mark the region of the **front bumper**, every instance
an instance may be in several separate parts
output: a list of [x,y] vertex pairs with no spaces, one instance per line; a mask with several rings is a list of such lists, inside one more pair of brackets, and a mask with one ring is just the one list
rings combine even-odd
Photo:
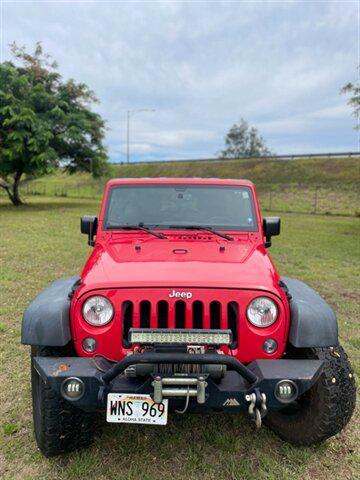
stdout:
[[[267,409],[278,410],[284,407],[284,402],[280,401],[275,394],[276,387],[281,380],[289,380],[297,386],[297,396],[303,395],[318,379],[322,370],[323,362],[319,360],[256,360],[245,366],[232,356],[214,354],[206,355],[158,353],[148,353],[128,356],[104,372],[99,370],[92,358],[74,357],[34,357],[33,361],[34,367],[45,383],[59,395],[62,395],[62,383],[70,377],[78,378],[84,383],[85,391],[81,398],[71,401],[75,405],[86,412],[106,409],[107,395],[111,393],[149,394],[154,398],[155,382],[169,384],[169,375],[153,375],[145,377],[128,378],[123,373],[128,366],[141,363],[162,364],[170,363],[207,364],[222,364],[228,366],[224,375],[220,380],[213,379],[210,375],[192,374],[170,375],[171,382],[179,384],[179,378],[183,379],[180,383],[205,381],[205,389],[202,393],[201,402],[195,394],[190,400],[188,410],[192,412],[221,411],[236,412],[249,409],[249,396],[253,393],[266,395]],[[184,396],[171,395],[169,402],[170,411],[184,405]]]

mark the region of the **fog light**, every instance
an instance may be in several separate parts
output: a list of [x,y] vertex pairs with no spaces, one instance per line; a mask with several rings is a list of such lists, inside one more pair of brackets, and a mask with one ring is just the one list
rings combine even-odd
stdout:
[[97,348],[97,342],[94,338],[90,337],[88,337],[83,340],[82,345],[83,349],[87,352],[90,353],[94,352]]
[[280,402],[285,403],[290,403],[294,401],[298,395],[298,388],[296,384],[292,381],[290,380],[282,380],[277,383],[277,384],[275,388],[275,393],[274,391],[275,396]]
[[263,349],[265,353],[270,354],[274,353],[277,349],[278,346],[276,340],[269,338],[270,339],[266,339],[263,344]]
[[63,381],[61,388],[62,395],[66,400],[73,401],[79,400],[85,393],[85,386],[82,380],[78,378],[74,377],[69,377]]

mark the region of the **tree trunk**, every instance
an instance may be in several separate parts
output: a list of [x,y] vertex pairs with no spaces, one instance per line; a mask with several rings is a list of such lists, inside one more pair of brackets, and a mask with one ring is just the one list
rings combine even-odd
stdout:
[[5,189],[13,205],[18,206],[23,204],[23,203],[20,197],[19,190],[19,186],[21,177],[23,172],[21,171],[17,171],[14,177],[14,182],[12,185],[0,184],[1,187]]
[[16,172],[14,179],[12,196],[13,198],[13,204],[16,206],[22,205],[23,203],[20,197],[19,189],[20,179],[22,175],[22,171],[17,171],[19,172]]

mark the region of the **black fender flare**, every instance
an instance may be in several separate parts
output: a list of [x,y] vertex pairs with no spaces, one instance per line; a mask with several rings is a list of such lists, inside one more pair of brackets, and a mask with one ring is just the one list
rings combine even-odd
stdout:
[[291,321],[288,341],[296,348],[323,347],[338,346],[338,325],[336,316],[333,310],[321,296],[308,285],[298,280],[286,277],[282,277],[280,284],[287,294],[289,301]]
[[64,346],[71,340],[70,323],[69,314],[72,294],[80,284],[80,278],[77,276],[71,276],[54,282],[39,294],[25,310],[22,321],[21,342],[23,344],[41,346]]

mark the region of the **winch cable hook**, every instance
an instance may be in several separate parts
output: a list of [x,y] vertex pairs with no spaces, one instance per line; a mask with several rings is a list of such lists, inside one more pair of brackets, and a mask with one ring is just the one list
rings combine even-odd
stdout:
[[184,414],[187,410],[189,405],[190,393],[190,388],[188,385],[187,389],[187,393],[185,403],[183,410],[179,410],[175,409],[175,413],[180,414]]

